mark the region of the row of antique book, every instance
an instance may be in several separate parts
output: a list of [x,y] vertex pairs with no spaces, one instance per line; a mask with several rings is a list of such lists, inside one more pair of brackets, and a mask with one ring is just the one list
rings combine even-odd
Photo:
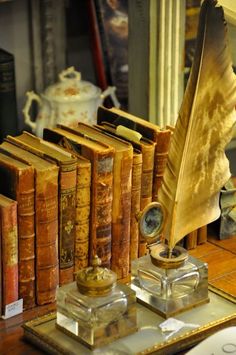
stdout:
[[146,243],[140,239],[136,214],[149,203],[158,199],[158,187],[161,183],[166,162],[171,135],[171,129],[161,129],[155,125],[117,109],[100,107],[97,116],[98,125],[92,126],[79,122],[76,128],[59,125],[53,129],[45,128],[43,139],[26,132],[16,137],[8,136],[0,146],[0,192],[2,264],[2,307],[21,298],[25,309],[55,301],[56,287],[73,281],[75,273],[80,269],[89,265],[91,258],[96,254],[102,259],[102,265],[110,268],[117,273],[118,279],[126,280],[129,276],[131,260],[146,254]]

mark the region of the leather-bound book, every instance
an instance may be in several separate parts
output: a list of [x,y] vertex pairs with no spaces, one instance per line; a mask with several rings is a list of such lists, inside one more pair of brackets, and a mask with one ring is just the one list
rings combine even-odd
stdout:
[[34,154],[58,165],[59,169],[59,184],[58,186],[59,190],[58,194],[59,208],[59,227],[58,231],[59,235],[59,283],[62,285],[73,281],[74,277],[74,252],[75,236],[76,196],[76,174],[77,167],[76,158],[71,153],[67,152],[61,148],[47,142],[27,132],[23,132],[20,136],[14,137],[9,136],[7,137],[12,143],[25,149],[33,153]]
[[111,259],[111,216],[113,192],[113,165],[114,149],[104,143],[99,142],[93,139],[83,137],[66,130],[64,126],[60,125],[53,129],[44,129],[44,139],[54,143],[59,143],[66,138],[71,145],[71,148],[86,158],[90,160],[91,164],[91,202],[90,221],[89,244],[89,262],[91,262],[94,255],[96,254],[101,258],[103,266],[110,267]]
[[36,238],[35,242],[36,266],[36,301],[38,305],[42,305],[55,301],[56,291],[58,284],[58,248],[57,244],[58,238],[58,167],[54,164],[47,161],[19,147],[14,145],[7,141],[4,141],[0,147],[8,154],[29,163],[34,169],[35,173],[35,230]]
[[140,210],[141,192],[142,170],[142,152],[134,148],[133,153],[132,178],[131,197],[131,209],[130,232],[130,262],[138,257],[139,253],[139,231],[138,222],[136,217]]
[[114,107],[110,109],[101,106],[98,108],[97,119],[98,124],[102,124],[104,122],[108,122],[114,124],[115,126],[122,125],[138,132],[144,137],[149,139],[156,143],[155,147],[154,166],[153,186],[152,195],[152,200],[155,201],[158,199],[158,190],[162,182],[165,168],[167,161],[168,153],[172,131],[168,128],[161,128],[157,125],[138,117],[130,114],[122,110],[118,109]]
[[141,189],[141,195],[140,206],[142,210],[148,203],[152,202],[153,177],[154,171],[154,164],[155,146],[154,142],[140,135],[137,136],[137,132],[133,130],[127,128],[123,126],[116,127],[114,124],[106,123],[108,122],[103,122],[101,125],[94,126],[105,132],[111,133],[114,136],[121,138],[126,141],[132,144],[133,148],[139,150],[142,154],[142,166]]
[[19,298],[23,298],[23,305],[24,309],[35,307],[35,217],[34,194],[35,190],[34,177],[34,168],[28,164],[25,163],[6,154],[5,155],[3,150],[0,154],[0,193],[1,193],[10,198],[17,201],[18,206],[17,210],[18,232],[18,252],[19,250],[18,262],[19,276],[18,274],[19,284]]
[[105,143],[113,147],[115,151],[114,155],[113,176],[113,193],[112,216],[112,260],[111,267],[114,272],[116,272],[118,279],[123,279],[128,277],[129,273],[130,256],[129,252],[130,248],[130,230],[131,208],[131,191],[133,156],[133,148],[131,144],[93,126],[79,122],[77,127],[73,128],[73,132],[79,133]]
[[76,219],[75,248],[75,257],[74,255],[75,263],[74,272],[80,271],[79,270],[88,266],[89,248],[89,240],[90,206],[90,200],[91,178],[91,162],[80,154],[75,150],[73,148],[68,140],[65,138],[59,142],[59,145],[76,156],[77,160],[77,173],[76,196]]
[[[153,175],[154,164],[155,144],[154,142],[148,139],[144,138],[139,134],[137,132],[122,126],[117,127],[113,124],[112,124],[103,121],[102,125],[96,125],[96,127],[104,131],[104,132],[108,132],[127,141],[132,144],[133,148],[139,150],[142,154],[142,161],[141,184],[140,209],[143,210],[146,205],[152,202]],[[140,234],[139,239],[139,250],[138,255],[140,257],[146,254],[146,240],[142,239]]]
[[79,270],[88,266],[89,248],[89,237],[90,205],[91,173],[91,163],[89,160],[77,155],[77,183],[76,206],[76,230],[75,253],[75,272],[79,271]]
[[17,202],[4,196],[5,195],[0,194],[0,225],[2,257],[2,263],[1,267],[2,277],[2,313],[4,314],[5,306],[9,304],[18,300],[18,241],[17,218]]

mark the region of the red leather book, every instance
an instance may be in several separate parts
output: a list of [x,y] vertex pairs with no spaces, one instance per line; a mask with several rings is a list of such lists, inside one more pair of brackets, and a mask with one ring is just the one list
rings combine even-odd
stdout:
[[73,281],[74,277],[74,256],[75,234],[76,204],[76,186],[77,164],[76,157],[63,149],[52,144],[27,132],[23,132],[22,134],[16,137],[7,136],[7,139],[12,143],[46,160],[55,164],[59,167],[58,201],[59,211],[59,224],[58,226],[59,240],[58,244],[59,248],[59,283],[62,285]]
[[5,195],[0,194],[0,221],[1,235],[2,257],[2,302],[3,314],[5,306],[9,304],[18,300],[18,244],[17,221],[17,202],[4,196]]
[[0,192],[8,197],[17,201],[18,207],[18,244],[19,258],[18,262],[19,268],[19,298],[23,298],[23,305],[24,309],[32,308],[35,304],[35,227],[34,186],[34,168],[28,164],[25,163],[8,155],[3,150],[0,154]]
[[6,141],[4,141],[0,147],[10,154],[25,161],[32,165],[35,171],[35,222],[36,238],[35,242],[36,250],[36,300],[38,305],[42,305],[55,301],[56,295],[56,289],[58,285],[58,167],[55,165],[29,152]]

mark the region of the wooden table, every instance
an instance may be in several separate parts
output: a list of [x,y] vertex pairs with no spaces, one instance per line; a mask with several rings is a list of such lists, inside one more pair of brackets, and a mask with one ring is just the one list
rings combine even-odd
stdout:
[[22,338],[23,336],[23,330],[21,325],[27,321],[40,316],[46,314],[55,310],[55,304],[56,303],[44,306],[39,306],[27,311],[23,312],[23,314],[18,315],[7,320],[0,320],[0,354],[3,355],[7,354],[12,355],[38,355],[43,353],[30,344],[25,342]]
[[[213,237],[209,235],[208,242],[198,246],[197,248],[189,251],[191,255],[207,262],[209,269],[209,283],[220,288],[225,292],[228,292],[236,298],[236,237],[225,240],[217,240]],[[22,314],[7,320],[0,320],[0,354],[2,355],[6,354],[17,355],[39,355],[43,353],[22,339],[23,333],[21,326],[24,322],[55,310],[55,304],[51,304],[46,306],[37,307],[31,310],[26,311]]]
[[229,239],[221,240],[216,239],[214,236],[208,235],[208,242],[198,246],[194,249],[189,251],[191,255],[203,261],[208,263],[208,276],[209,284],[218,289],[222,291],[222,293],[226,293],[232,296],[232,298],[236,299],[236,236]]

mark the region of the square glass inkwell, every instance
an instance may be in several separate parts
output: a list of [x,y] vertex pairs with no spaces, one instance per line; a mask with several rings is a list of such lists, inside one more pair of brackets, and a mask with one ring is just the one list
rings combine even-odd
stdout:
[[136,315],[136,296],[134,291],[128,286],[121,284],[116,284],[116,274],[107,268],[100,267],[101,261],[98,257],[95,257],[90,267],[83,269],[77,273],[76,281],[67,285],[60,287],[57,292],[57,312],[56,327],[70,336],[92,349],[102,346],[116,339],[132,333],[137,330]]
[[167,245],[159,241],[160,234],[162,233],[165,217],[164,210],[160,203],[153,202],[146,207],[141,214],[139,220],[140,233],[146,240],[149,246],[150,254],[139,258],[133,261],[131,269],[132,273],[132,282],[131,287],[136,293],[137,300],[162,316],[166,318],[209,301],[208,294],[208,265],[195,258],[191,257],[184,248],[177,246],[170,252]]

